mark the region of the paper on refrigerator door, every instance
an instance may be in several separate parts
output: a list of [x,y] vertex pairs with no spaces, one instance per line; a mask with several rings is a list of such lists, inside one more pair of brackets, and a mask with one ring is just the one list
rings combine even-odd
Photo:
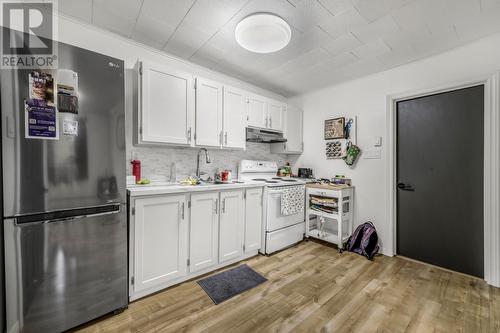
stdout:
[[55,140],[59,139],[57,109],[52,105],[44,105],[36,100],[29,100],[25,102],[25,138],[30,139],[50,139]]

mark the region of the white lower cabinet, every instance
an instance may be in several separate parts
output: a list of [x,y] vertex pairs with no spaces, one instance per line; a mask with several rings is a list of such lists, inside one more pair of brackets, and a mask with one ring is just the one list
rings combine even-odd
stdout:
[[262,187],[254,188],[196,192],[189,194],[165,194],[161,195],[130,197],[130,300],[135,300],[170,286],[256,255],[261,246],[262,222]]
[[244,211],[243,190],[237,190],[235,191],[229,191],[221,192],[220,198],[221,202],[221,207],[219,231],[220,232],[219,247],[219,261],[222,262],[237,258],[241,256],[243,252],[244,224],[245,213]]
[[134,278],[133,287],[135,293],[179,278],[187,274],[187,241],[188,231],[186,218],[186,202],[185,195],[170,195],[154,197],[141,198],[135,199],[134,240]]
[[208,193],[199,193],[191,195],[190,226],[190,261],[189,272],[196,272],[206,268],[218,264],[219,216],[218,208],[219,192],[210,192]]
[[247,252],[258,250],[261,248],[262,239],[262,188],[252,188],[246,190],[245,201],[245,224],[244,247],[244,251]]

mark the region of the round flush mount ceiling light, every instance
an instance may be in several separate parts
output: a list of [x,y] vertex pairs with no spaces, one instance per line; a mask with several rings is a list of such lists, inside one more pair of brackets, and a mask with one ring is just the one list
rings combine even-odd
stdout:
[[258,53],[270,53],[278,51],[284,48],[291,41],[291,29],[287,22],[280,17],[276,15],[268,13],[258,13],[248,16],[238,23],[235,32],[235,38],[239,45],[250,51]]

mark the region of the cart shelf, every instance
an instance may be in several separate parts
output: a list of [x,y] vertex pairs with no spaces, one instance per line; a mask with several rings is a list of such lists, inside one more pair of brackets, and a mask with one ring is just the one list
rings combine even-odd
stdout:
[[[314,185],[310,186],[306,186],[306,237],[310,238],[320,239],[324,241],[338,245],[339,251],[341,251],[344,242],[346,241],[353,230],[353,187],[344,187],[344,188]],[[335,209],[332,213],[319,210],[311,205],[311,197],[321,197],[331,199],[337,203]],[[316,225],[311,225],[311,217],[317,217]],[[325,225],[320,232],[320,225],[322,219]],[[332,232],[333,228],[338,232]]]

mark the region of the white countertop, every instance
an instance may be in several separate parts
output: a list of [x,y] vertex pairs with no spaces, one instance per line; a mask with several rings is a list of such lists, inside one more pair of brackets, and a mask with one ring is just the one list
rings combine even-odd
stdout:
[[145,196],[180,193],[209,191],[230,190],[235,189],[255,187],[263,187],[267,184],[263,182],[247,181],[242,183],[217,184],[199,185],[184,185],[177,183],[157,182],[146,185],[127,185],[127,191],[131,197]]

